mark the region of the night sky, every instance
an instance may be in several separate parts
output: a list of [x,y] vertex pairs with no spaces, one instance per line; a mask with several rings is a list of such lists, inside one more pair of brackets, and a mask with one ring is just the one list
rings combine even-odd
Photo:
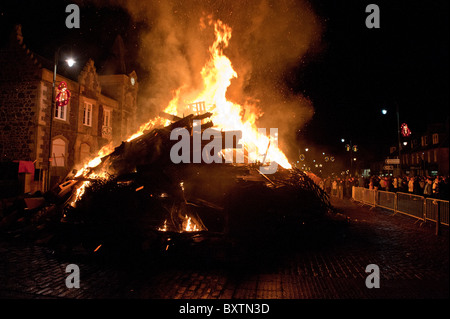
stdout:
[[[344,147],[340,143],[341,138],[352,139],[365,153],[380,154],[387,152],[389,145],[395,145],[397,127],[394,106],[399,105],[401,122],[406,122],[413,132],[423,132],[428,124],[445,121],[448,117],[449,91],[449,44],[448,1],[414,1],[310,0],[311,5],[322,20],[325,28],[320,45],[304,58],[303,62],[286,74],[286,80],[292,90],[303,94],[313,102],[315,114],[312,120],[297,133],[300,144],[318,145],[330,152],[337,152]],[[1,45],[5,43],[14,24],[21,23],[26,45],[33,51],[51,60],[58,44],[71,41],[75,49],[84,48],[77,53],[80,60],[91,58],[96,62],[106,58],[117,34],[122,34],[129,53],[128,60],[130,71],[136,69],[141,83],[150,75],[141,72],[133,54],[137,51],[139,27],[124,10],[117,8],[99,8],[89,5],[81,7],[81,29],[66,29],[64,22],[66,17],[65,8],[71,1],[15,1],[2,1],[0,5],[0,17]],[[368,29],[365,25],[366,14],[365,9],[369,3],[378,4],[381,12],[381,29]],[[388,108],[389,114],[381,116],[381,108]]]

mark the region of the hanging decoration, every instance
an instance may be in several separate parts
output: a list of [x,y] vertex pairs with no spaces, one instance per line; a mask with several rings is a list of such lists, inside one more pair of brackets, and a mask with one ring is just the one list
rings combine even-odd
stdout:
[[407,137],[411,135],[411,132],[406,123],[403,123],[401,126],[401,133],[403,137]]
[[70,92],[67,88],[67,86],[66,82],[63,81],[59,83],[58,89],[58,93],[56,97],[56,107],[61,107],[66,106],[69,102],[70,96],[71,96]]

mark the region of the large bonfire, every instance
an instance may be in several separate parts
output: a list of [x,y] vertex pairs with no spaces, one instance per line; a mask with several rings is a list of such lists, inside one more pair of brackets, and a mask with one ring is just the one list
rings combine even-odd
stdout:
[[[231,27],[217,20],[214,24],[215,40],[209,49],[210,58],[202,69],[203,88],[197,92],[192,93],[189,100],[180,96],[181,89],[176,91],[172,100],[159,116],[142,125],[138,131],[117,147],[108,144],[100,150],[97,157],[91,160],[57,188],[60,205],[63,209],[63,221],[82,220],[84,225],[92,224],[88,237],[94,249],[109,240],[134,236],[149,238],[148,233],[155,232],[159,234],[214,233],[266,234],[284,224],[291,226],[322,216],[329,206],[326,194],[303,172],[292,168],[286,156],[278,147],[278,135],[265,133],[255,126],[260,112],[246,110],[240,105],[227,100],[226,94],[233,78],[237,77],[231,62],[224,54],[224,49],[228,46],[231,36]],[[201,121],[201,129],[211,128],[221,133],[232,131],[242,131],[241,140],[236,143],[244,146],[241,150],[222,148],[220,152],[224,163],[175,164],[169,157],[170,148],[174,143],[169,136],[175,128],[185,128],[193,132],[193,120]],[[265,175],[261,172],[260,166],[275,163],[281,166],[275,174]],[[238,164],[231,160],[237,150],[243,152],[245,162]]]
[[[224,55],[223,50],[228,46],[232,31],[229,26],[218,20],[214,25],[216,39],[209,49],[210,58],[201,71],[204,89],[187,104],[194,105],[201,101],[205,108],[203,112],[212,112],[211,120],[216,128],[223,131],[242,131],[242,140],[240,144],[245,145],[255,151],[249,153],[248,162],[255,162],[261,154],[265,155],[266,162],[275,161],[284,168],[292,168],[285,154],[277,146],[276,136],[271,139],[270,135],[262,134],[255,125],[259,115],[255,112],[245,112],[242,106],[227,100],[226,94],[233,78],[237,77],[237,73],[233,69],[231,61]],[[170,120],[163,117],[156,117],[143,124],[137,132],[127,138],[127,142],[132,141],[154,127],[171,124]],[[113,147],[109,144],[100,150],[97,157],[91,160],[75,176],[86,176],[89,169],[100,164],[101,158],[112,151]],[[178,109],[185,109],[185,103],[180,101],[180,89],[178,89],[169,105],[164,109],[164,113],[178,116]],[[200,110],[186,110],[197,112]]]

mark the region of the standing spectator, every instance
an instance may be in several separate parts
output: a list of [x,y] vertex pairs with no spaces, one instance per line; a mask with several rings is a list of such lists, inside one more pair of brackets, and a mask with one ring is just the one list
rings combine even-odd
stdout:
[[334,196],[337,196],[337,182],[335,178],[332,183],[332,193],[330,193]]
[[369,190],[373,190],[374,188],[374,178],[373,175],[370,179],[369,184]]
[[324,184],[326,192],[330,195],[331,193],[331,188],[332,184],[331,186],[332,182],[331,184],[331,178],[328,176],[325,181],[325,184]]
[[400,190],[398,191],[403,192],[407,192],[408,190],[408,184],[409,178],[404,177],[404,178],[401,179],[401,182],[399,186],[401,186]]
[[423,193],[426,181],[426,179],[422,177],[419,177],[419,185],[421,193]]
[[359,175],[358,182],[358,187],[365,187],[364,179],[362,175],[360,177]]
[[386,182],[387,186],[386,184],[386,191],[391,192],[392,192],[393,188],[392,181],[392,177],[387,177],[386,180],[387,184]]
[[412,194],[414,191],[414,177],[409,177],[407,178],[408,182],[408,192]]
[[380,187],[380,180],[376,175],[373,182],[373,188],[374,190],[378,190]]
[[393,191],[396,192],[398,191],[398,188],[399,180],[396,176],[393,180],[392,184],[393,188]]
[[415,177],[414,179],[413,186],[413,193],[416,195],[421,195],[422,193],[420,189],[419,181],[419,177]]
[[352,179],[353,178],[350,177],[346,178],[344,188],[345,186],[345,191],[344,196],[347,197],[351,197],[351,191],[352,193],[351,187],[352,189]]
[[439,196],[439,178],[437,175],[433,183],[432,188],[433,197],[438,198]]
[[425,197],[428,197],[432,195],[432,181],[430,177],[428,177],[426,183],[424,187],[424,189],[423,193]]
[[380,181],[380,188],[381,190],[385,190],[386,186],[386,182],[385,178],[381,178]]
[[344,181],[343,179],[339,179],[338,182],[338,186],[337,184],[338,190],[338,197],[341,199],[343,199],[344,185]]

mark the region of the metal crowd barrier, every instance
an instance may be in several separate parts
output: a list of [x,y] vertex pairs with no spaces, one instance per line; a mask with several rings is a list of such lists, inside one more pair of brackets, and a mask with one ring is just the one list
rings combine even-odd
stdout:
[[367,189],[364,188],[362,193],[363,201],[364,203],[369,205],[372,206],[376,206],[376,194],[373,190]]
[[379,207],[413,217],[425,221],[440,222],[436,225],[444,225],[449,226],[449,201],[432,198],[426,198],[422,196],[399,192],[395,193],[391,192],[376,190],[372,190],[361,187],[353,187],[352,192],[352,200],[375,207]]
[[397,192],[397,207],[396,211],[403,214],[420,219],[425,220],[424,209],[424,196],[412,195],[412,194]]
[[393,193],[385,191],[377,191],[376,194],[376,206],[379,206],[384,208],[387,209],[395,211],[396,209],[396,193]]
[[425,202],[426,220],[430,220],[436,222],[438,219],[439,216],[440,223],[449,226],[449,201],[441,200],[439,199],[427,198]]

